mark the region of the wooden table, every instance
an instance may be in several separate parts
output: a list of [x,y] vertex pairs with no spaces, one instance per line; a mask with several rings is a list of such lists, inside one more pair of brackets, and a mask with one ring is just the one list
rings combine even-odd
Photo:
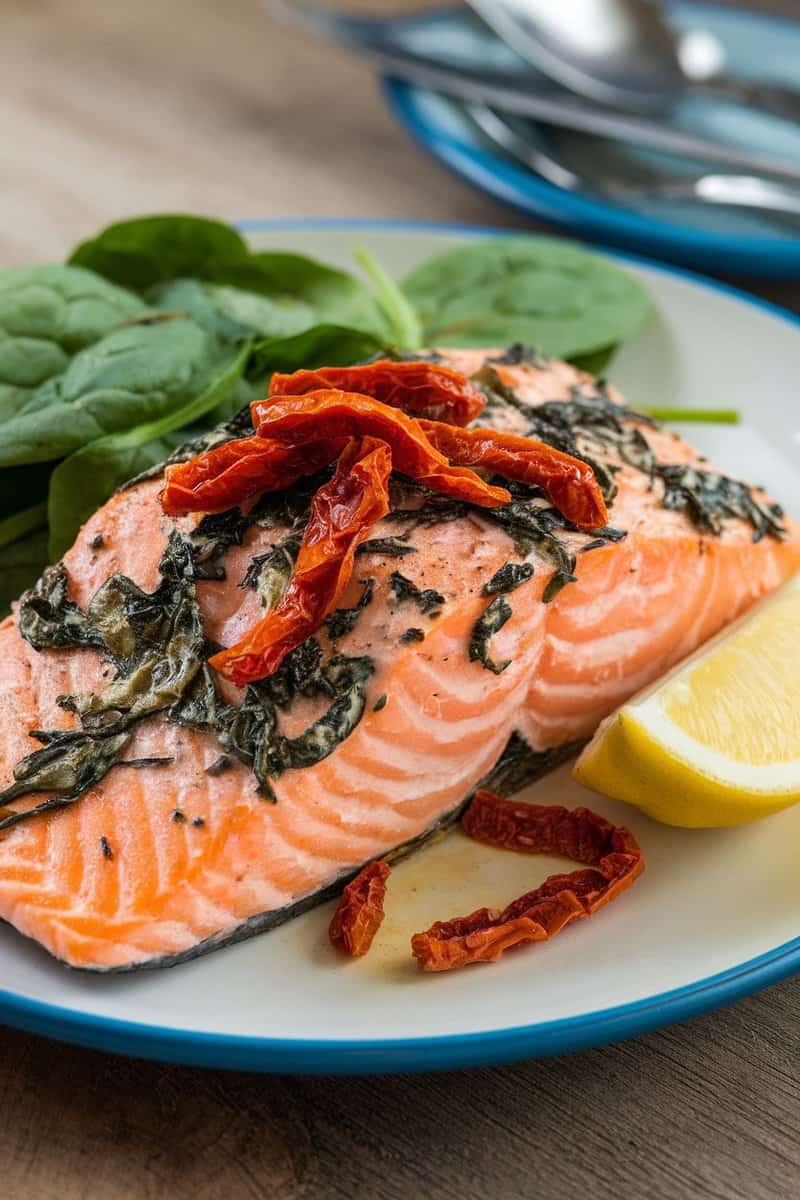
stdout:
[[[0,1195],[13,1200],[212,1200],[416,1197],[569,1200],[585,1195],[660,1200],[776,1200],[800,1192],[800,984],[793,980],[716,1014],[618,1046],[520,1066],[447,1075],[348,1080],[258,1077],[165,1067],[64,1047],[9,1030],[0,1030]],[[276,215],[393,216],[523,226],[524,221],[469,189],[426,159],[390,121],[369,70],[269,22],[256,0],[142,0],[124,5],[103,0],[3,0],[0,45],[0,263],[61,258],[73,243],[114,218],[143,211],[186,209],[236,218]],[[800,287],[770,287],[768,294],[800,309]],[[762,7],[796,12],[791,0]]]

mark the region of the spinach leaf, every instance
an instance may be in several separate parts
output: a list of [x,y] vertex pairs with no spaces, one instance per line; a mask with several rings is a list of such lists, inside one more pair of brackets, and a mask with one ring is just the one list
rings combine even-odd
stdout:
[[389,578],[389,584],[398,605],[407,600],[415,602],[418,606],[421,613],[425,615],[438,616],[445,602],[445,596],[431,588],[421,589],[411,580],[404,576],[398,571],[393,571]]
[[244,261],[249,257],[249,250],[237,231],[225,223],[201,217],[177,214],[173,215],[157,215],[123,221],[110,225],[95,237],[80,244],[72,253],[69,263],[89,268],[110,281],[135,290],[144,290],[158,283],[181,277],[209,278],[208,271],[214,263]]
[[5,615],[13,601],[24,591],[35,583],[48,563],[48,532],[44,527],[31,535],[0,548],[0,616]]
[[0,426],[0,467],[56,460],[101,437],[161,419],[203,393],[232,355],[191,320],[182,319],[147,325],[132,325],[114,332],[75,355],[65,372],[36,389],[16,416]]
[[636,332],[650,312],[650,303],[642,286],[623,269],[571,243],[549,238],[490,239],[445,252],[410,272],[401,285],[422,318],[425,344],[464,346],[504,345],[514,341],[533,343],[541,353],[567,358],[608,349]]
[[73,354],[91,344],[145,308],[141,300],[91,272],[59,264],[0,270],[0,421],[8,420],[25,404],[34,388],[66,369]]
[[498,663],[491,658],[488,648],[491,637],[503,627],[512,615],[512,608],[502,594],[497,594],[474,624],[471,634],[468,653],[470,661],[480,661],[484,668],[497,675],[501,674],[511,663],[510,659]]
[[528,581],[534,575],[534,568],[532,564],[507,562],[495,572],[493,576],[484,585],[482,591],[484,596],[504,595],[509,593]]
[[300,332],[317,323],[314,311],[310,304],[297,300],[278,300],[230,286],[207,283],[193,279],[179,279],[158,286],[148,292],[148,297],[153,305],[162,310],[185,314],[221,341],[228,343],[239,343],[254,333],[272,337],[284,337]]
[[416,312],[398,285],[386,272],[376,258],[361,247],[355,251],[355,256],[362,268],[376,286],[379,303],[387,321],[394,345],[400,350],[418,350],[422,345],[422,327]]
[[41,501],[0,520],[0,547],[9,545],[45,526],[47,522],[47,502]]
[[362,594],[355,606],[348,608],[339,608],[333,611],[325,620],[331,641],[345,636],[353,631],[363,610],[371,603],[374,594],[375,580],[371,577],[360,581],[363,588]]
[[322,323],[296,335],[280,338],[266,338],[254,344],[247,377],[265,379],[275,371],[289,372],[302,368],[312,369],[323,366],[339,366],[350,365],[384,351],[384,343],[375,335],[339,325]]
[[13,467],[0,471],[0,523],[5,518],[46,499],[51,471],[51,464],[45,463],[28,466]]
[[332,323],[370,333],[384,340],[391,340],[392,331],[374,297],[362,283],[347,273],[297,254],[281,252],[259,252],[251,254],[246,264],[237,263],[231,268],[218,266],[209,277],[215,282],[227,284],[279,300],[285,304],[302,302],[311,309],[312,319],[307,324]]
[[[277,307],[265,332],[275,335],[296,332],[321,322],[333,321],[386,338],[390,331],[380,307],[367,288],[351,275],[297,254],[281,252],[252,252],[236,230],[216,220],[182,215],[162,215],[116,223],[74,250],[70,262],[88,267],[112,281],[142,292],[180,278],[239,288],[239,295],[225,297],[222,311],[251,328],[260,329],[264,311],[253,322],[254,303],[241,297],[241,291],[271,298]],[[280,309],[293,321],[292,327],[276,328]],[[246,311],[235,312],[238,304]]]
[[216,408],[240,378],[249,356],[249,347],[246,343],[238,352],[216,362],[214,371],[201,375],[200,392],[155,420],[132,424],[123,432],[99,438],[78,450],[55,468],[51,477],[48,506],[50,530],[50,555],[53,560],[59,558],[71,545],[84,521],[121,485],[169,456],[173,447],[167,437],[170,433],[191,424]]

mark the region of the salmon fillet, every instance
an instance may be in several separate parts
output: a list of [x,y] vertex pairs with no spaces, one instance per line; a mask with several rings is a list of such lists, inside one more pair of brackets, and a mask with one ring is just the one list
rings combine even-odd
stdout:
[[[218,771],[221,748],[215,732],[174,723],[161,712],[136,726],[124,759],[169,758],[167,764],[112,769],[73,804],[0,832],[0,915],[70,966],[106,970],[174,963],[275,924],[335,892],[367,861],[414,843],[456,813],[475,785],[490,773],[515,733],[542,761],[589,737],[608,713],[778,585],[800,565],[799,532],[784,518],[785,538],[755,537],[752,521],[726,516],[720,533],[701,527],[684,505],[664,507],[669,478],[628,462],[643,436],[658,464],[715,471],[677,436],[630,421],[620,409],[618,446],[580,433],[580,447],[615,472],[609,523],[624,536],[556,531],[566,553],[575,555],[574,576],[547,604],[542,598],[556,568],[545,548],[516,549],[509,532],[478,510],[413,528],[406,543],[414,550],[399,559],[377,549],[360,554],[344,605],[356,606],[370,578],[374,595],[334,649],[372,660],[364,711],[352,732],[319,762],[274,778],[274,804],[258,793],[251,768],[234,758]],[[14,765],[40,747],[29,731],[75,729],[78,719],[56,702],[65,695],[96,692],[108,685],[115,669],[96,648],[34,650],[18,631],[19,609],[0,626],[0,788],[12,783]],[[199,518],[168,519],[159,505],[160,478],[121,491],[93,516],[64,560],[71,600],[85,610],[104,581],[121,572],[149,593],[158,586],[161,555],[172,530],[190,534]],[[536,406],[596,393],[592,378],[563,363],[504,360],[495,351],[446,352],[446,362],[471,376],[490,355],[501,383],[515,389],[517,403],[490,404],[479,423],[525,433]],[[230,647],[265,612],[257,590],[239,586],[253,560],[278,543],[287,530],[253,523],[221,559],[226,579],[197,581],[196,592],[208,642]],[[501,567],[526,559],[534,573],[505,598],[513,612],[487,643],[497,674],[467,654],[476,624],[490,602],[483,588]],[[330,701],[302,695],[281,717],[283,732],[291,738],[318,718]],[[391,585],[395,571],[440,598],[425,605]],[[369,537],[397,539],[405,527],[390,515]],[[41,795],[13,802],[14,810],[42,800]],[[318,639],[327,654],[331,640],[323,629]],[[242,697],[225,684],[228,702]]]

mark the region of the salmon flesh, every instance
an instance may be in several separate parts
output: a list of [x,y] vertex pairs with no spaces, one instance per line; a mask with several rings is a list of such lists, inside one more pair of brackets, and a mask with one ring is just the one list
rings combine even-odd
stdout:
[[[726,479],[680,439],[622,407],[618,397],[572,366],[515,352],[445,351],[447,364],[481,379],[490,399],[478,423],[543,438],[594,463],[609,500],[609,527],[586,535],[567,525],[536,489],[512,488],[512,504],[494,513],[449,502],[396,478],[391,510],[362,549],[343,605],[271,686],[242,695],[203,667],[214,648],[235,644],[263,615],[296,552],[309,494],[301,489],[213,521],[165,516],[159,505],[160,477],[121,490],[91,518],[47,587],[0,625],[0,788],[6,788],[0,820],[54,799],[63,803],[0,831],[0,916],[70,966],[107,971],[173,964],[277,924],[336,892],[368,861],[415,845],[455,816],[475,786],[495,771],[509,788],[589,737],[607,714],[785,580],[800,564],[798,530],[763,493]],[[69,780],[27,795],[13,769],[40,750],[45,773],[64,748],[76,758]],[[140,657],[154,628],[171,632],[155,662]],[[141,704],[141,719],[130,720],[130,704]]]

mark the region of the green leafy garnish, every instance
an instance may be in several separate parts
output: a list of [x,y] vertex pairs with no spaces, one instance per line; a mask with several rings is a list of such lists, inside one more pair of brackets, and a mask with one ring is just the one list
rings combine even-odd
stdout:
[[0,423],[9,420],[29,399],[35,388],[66,370],[72,356],[146,308],[141,300],[89,271],[62,265],[41,265],[27,268],[13,268],[0,271]]
[[398,285],[386,272],[376,258],[363,248],[355,250],[356,259],[376,286],[379,302],[388,322],[394,345],[401,350],[417,350],[423,345],[423,330],[417,313]]
[[34,391],[26,403],[13,418],[0,425],[0,466],[55,461],[106,434],[126,432],[142,424],[159,421],[206,390],[209,381],[230,361],[231,351],[222,347],[192,320],[182,319],[151,325],[133,325],[115,331],[96,344],[76,354],[63,374],[51,379]]
[[48,509],[50,532],[50,555],[53,560],[59,558],[71,545],[82,523],[123,483],[167,457],[170,445],[165,440],[170,433],[190,425],[218,406],[240,378],[247,361],[249,348],[246,344],[237,354],[217,360],[196,385],[198,393],[155,419],[136,424],[131,420],[126,431],[97,439],[77,451],[55,468],[51,478]]
[[698,409],[686,408],[645,407],[643,410],[653,419],[664,422],[681,422],[727,424],[739,424],[741,417],[740,411],[735,409],[713,408]]
[[476,346],[506,345],[513,342],[532,343],[542,354],[569,358],[605,351],[636,333],[652,310],[645,290],[627,271],[571,243],[548,238],[487,239],[443,253],[412,271],[402,282],[403,290],[422,318],[424,343],[429,345]]
[[[141,293],[160,306],[201,306],[203,299],[229,319],[271,336],[283,336],[329,322],[385,337],[390,333],[380,306],[366,287],[347,273],[291,252],[252,252],[236,229],[218,221],[185,215],[161,215],[116,223],[75,249],[70,262],[89,268],[107,279]],[[181,280],[185,287],[163,287]],[[254,297],[268,298],[270,303],[258,303]],[[217,286],[201,288],[198,283]]]

